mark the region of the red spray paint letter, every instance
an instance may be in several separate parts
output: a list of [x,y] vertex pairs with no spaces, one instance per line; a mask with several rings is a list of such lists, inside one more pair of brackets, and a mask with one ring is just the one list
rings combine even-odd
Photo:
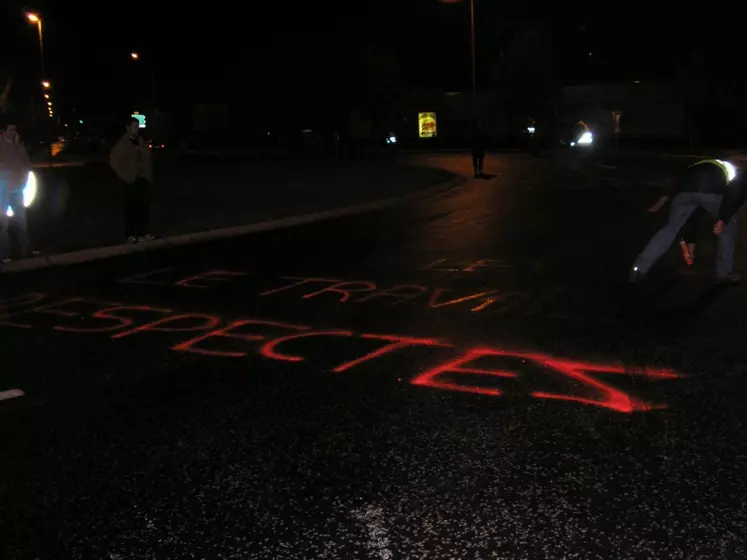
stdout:
[[[28,313],[39,307],[27,307],[45,300],[48,296],[42,293],[30,293],[10,298],[0,301],[0,326],[6,326],[27,329],[32,328],[33,325],[8,322],[4,320]],[[22,310],[19,309],[26,308]]]
[[420,296],[428,291],[428,287],[417,285],[398,285],[387,289],[378,291],[356,300],[358,304],[378,298],[386,298],[392,300],[392,306],[409,301]]
[[228,280],[232,277],[241,276],[245,276],[247,273],[221,270],[213,270],[183,279],[176,282],[172,285],[190,288],[206,289],[210,289],[213,287],[207,283],[209,282],[224,282]]
[[446,347],[451,346],[432,339],[423,339],[388,335],[366,334],[362,334],[361,338],[366,339],[379,340],[389,342],[386,345],[357,359],[350,361],[336,367],[331,371],[338,373],[349,370],[363,363],[374,359],[395,351],[401,349],[414,346],[437,346]]
[[645,376],[654,379],[671,379],[681,377],[671,371],[657,370],[627,371],[621,367],[570,361],[542,355],[528,355],[530,359],[570,378],[590,388],[592,393],[598,394],[599,398],[592,398],[537,391],[530,394],[535,398],[561,400],[570,401],[600,407],[619,412],[628,413],[666,408],[666,405],[659,405],[642,402],[608,384],[594,378],[584,372],[594,372],[601,373]]
[[148,306],[112,306],[109,302],[106,308],[95,311],[92,315],[93,318],[111,321],[115,321],[115,324],[95,328],[63,326],[55,326],[54,330],[69,332],[86,333],[109,332],[129,327],[135,320],[127,316],[116,315],[115,312],[128,311],[158,313],[171,313],[169,309],[156,308]]
[[284,291],[310,283],[318,282],[334,284],[340,281],[335,279],[313,278],[308,278],[288,276],[282,277],[282,279],[298,280],[296,282],[283,286],[258,293],[259,296],[265,296]]
[[309,299],[325,293],[332,293],[341,295],[339,302],[347,302],[353,293],[376,291],[376,285],[370,282],[362,281],[355,281],[353,282],[341,282],[309,294],[303,296],[304,299]]
[[[202,331],[214,329],[220,323],[221,319],[216,316],[204,314],[178,314],[159,319],[120,333],[113,335],[112,339],[122,338],[140,332],[150,331],[153,332],[179,332]],[[189,324],[185,326],[176,326],[175,324],[186,321],[194,322],[194,320],[200,320],[198,324]]]
[[483,301],[471,309],[471,311],[476,312],[481,311],[496,301],[496,297],[494,297],[497,292],[493,291],[479,292],[462,297],[447,301],[440,302],[438,301],[446,290],[438,288],[434,290],[428,302],[428,307],[433,308],[439,308],[475,300],[481,300]]
[[336,330],[330,331],[313,331],[297,334],[285,336],[271,340],[264,344],[260,350],[261,355],[269,359],[291,362],[301,362],[306,359],[300,356],[279,353],[274,349],[279,345],[293,340],[317,336],[339,336],[348,337],[353,336],[352,331]]
[[476,348],[468,350],[464,355],[423,373],[418,376],[411,381],[413,385],[477,394],[495,396],[500,396],[503,392],[497,389],[466,385],[462,385],[451,382],[438,380],[438,377],[447,374],[466,374],[483,375],[506,378],[512,378],[517,377],[516,373],[503,370],[491,370],[479,368],[465,367],[468,363],[487,356],[512,356],[512,354],[505,352],[488,348]]
[[196,337],[172,347],[173,350],[180,351],[191,352],[209,356],[240,357],[245,356],[247,352],[234,352],[215,350],[197,347],[196,345],[211,338],[223,338],[246,341],[259,341],[267,338],[263,335],[238,334],[233,331],[245,325],[263,325],[299,331],[308,329],[310,327],[287,324],[272,321],[256,320],[249,319],[235,321],[220,329],[217,329]]

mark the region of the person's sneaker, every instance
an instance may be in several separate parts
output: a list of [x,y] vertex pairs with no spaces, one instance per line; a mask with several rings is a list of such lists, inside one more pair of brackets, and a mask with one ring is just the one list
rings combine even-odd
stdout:
[[138,239],[134,236],[128,236],[126,242],[130,244],[134,244],[138,243]]
[[716,283],[720,285],[733,285],[740,284],[742,280],[741,275],[737,273],[732,273],[728,275],[716,278]]
[[138,239],[139,242],[147,242],[155,240],[155,236],[154,236],[150,234],[145,234],[147,235],[141,236]]

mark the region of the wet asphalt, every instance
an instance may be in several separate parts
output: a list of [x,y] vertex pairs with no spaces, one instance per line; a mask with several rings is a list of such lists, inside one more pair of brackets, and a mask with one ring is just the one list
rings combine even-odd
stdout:
[[[740,559],[747,556],[747,346],[744,342],[747,288],[712,289],[710,278],[715,242],[707,235],[698,248],[695,270],[687,273],[674,248],[639,293],[632,294],[623,286],[629,265],[664,216],[646,211],[661,195],[661,185],[618,181],[613,172],[582,182],[557,176],[547,160],[512,154],[487,159],[488,179],[471,179],[447,193],[385,211],[252,236],[19,275],[1,276],[0,397],[24,394],[0,401],[0,557],[14,559],[486,559]],[[468,174],[466,155],[422,156],[425,163]],[[741,236],[737,264],[744,265],[745,236]]]

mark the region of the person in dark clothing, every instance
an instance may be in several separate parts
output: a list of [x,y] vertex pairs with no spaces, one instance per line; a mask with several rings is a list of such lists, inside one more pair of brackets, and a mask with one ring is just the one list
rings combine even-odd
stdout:
[[667,250],[695,210],[700,207],[716,218],[712,231],[719,237],[717,254],[716,275],[718,283],[736,283],[741,281],[741,277],[733,272],[733,257],[737,226],[735,215],[747,198],[747,182],[730,162],[713,159],[708,159],[697,163],[687,168],[675,183],[675,195],[671,205],[668,223],[656,233],[635,261],[630,278],[631,282],[636,282],[644,278],[650,268]]
[[488,139],[483,127],[478,121],[475,125],[471,140],[471,146],[473,169],[475,178],[484,177],[483,169],[485,153],[487,147]]
[[139,135],[139,121],[132,117],[128,122],[125,132],[113,148],[110,154],[110,166],[124,185],[125,199],[125,237],[130,244],[154,239],[149,230],[150,212],[150,196],[153,178],[150,148],[143,138]]

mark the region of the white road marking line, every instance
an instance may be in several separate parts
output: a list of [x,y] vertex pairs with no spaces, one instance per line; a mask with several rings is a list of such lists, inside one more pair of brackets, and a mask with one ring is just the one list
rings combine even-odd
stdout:
[[651,213],[655,213],[659,211],[664,205],[668,200],[669,196],[661,196],[657,202],[649,208],[648,207],[648,212]]
[[23,396],[26,394],[22,390],[18,389],[12,389],[4,391],[0,391],[0,401],[14,398]]

